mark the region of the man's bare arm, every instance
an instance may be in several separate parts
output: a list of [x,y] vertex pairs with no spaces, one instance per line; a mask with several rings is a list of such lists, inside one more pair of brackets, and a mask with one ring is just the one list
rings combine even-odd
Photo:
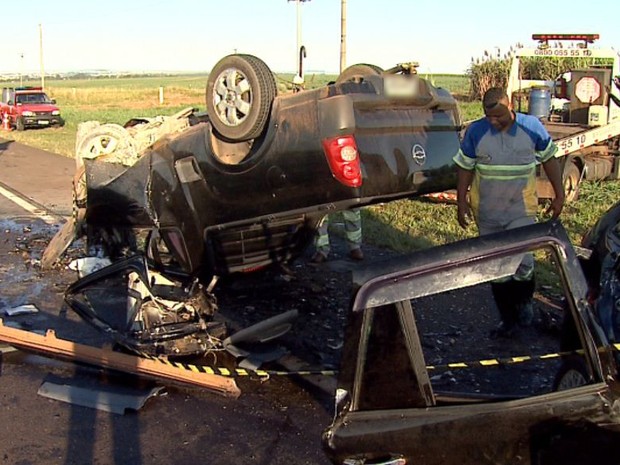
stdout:
[[458,220],[459,224],[462,228],[466,228],[469,224],[467,217],[471,215],[471,209],[468,198],[468,194],[469,188],[473,180],[474,173],[473,170],[466,170],[458,166],[457,167],[457,196]]
[[562,174],[560,165],[556,157],[554,157],[542,164],[544,170],[553,188],[555,196],[546,212],[551,212],[554,219],[559,217],[562,211],[564,205],[565,199],[564,187],[562,181]]

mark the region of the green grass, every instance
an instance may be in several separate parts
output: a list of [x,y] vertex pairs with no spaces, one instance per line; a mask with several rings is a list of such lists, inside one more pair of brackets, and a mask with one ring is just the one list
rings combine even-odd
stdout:
[[[190,106],[205,111],[205,90],[207,79],[207,74],[190,74],[186,75],[166,75],[131,77],[80,79],[46,79],[46,91],[50,97],[56,100],[66,121],[65,128],[49,128],[4,134],[4,137],[10,139],[69,157],[74,157],[75,136],[79,122],[94,120],[103,123],[112,123],[123,124],[133,117],[150,117],[158,115],[170,115]],[[469,91],[469,82],[465,76],[451,75],[422,75],[437,86],[445,88],[456,95],[466,95]],[[463,121],[474,119],[482,114],[479,102],[458,101]],[[309,89],[322,86],[336,79],[337,75],[309,74],[305,76],[305,86]],[[292,74],[281,74],[276,76],[279,91],[284,92],[292,88]],[[27,80],[23,85],[38,86],[40,82]],[[19,86],[18,82],[6,82],[3,86]],[[163,90],[164,102],[160,103],[160,86]]]
[[562,214],[561,218],[564,225],[567,229],[574,243],[578,243],[583,235],[605,211],[620,199],[620,180],[614,181],[583,181],[580,185],[579,199],[574,202],[567,204]]
[[[181,75],[177,76],[150,76],[135,78],[117,78],[50,80],[46,81],[46,93],[57,102],[66,125],[61,128],[32,129],[22,132],[0,133],[2,137],[70,157],[74,156],[75,137],[79,123],[92,120],[107,123],[123,124],[133,117],[151,117],[159,115],[171,115],[187,107],[206,109],[205,98],[206,75]],[[23,85],[39,86],[40,82],[23,82]],[[160,87],[163,87],[163,103],[160,102]],[[14,86],[20,83],[6,83],[2,86]]]
[[459,226],[456,220],[456,205],[431,202],[427,200],[411,200],[407,199],[368,207],[363,210],[363,227],[364,239],[374,245],[402,252],[408,252],[459,240],[474,235],[475,231],[471,228],[464,230]]
[[[45,79],[45,85],[46,91],[57,89],[141,89],[156,89],[161,86],[167,87],[169,86],[205,90],[208,74],[196,73],[197,74],[161,75],[151,75],[132,77],[121,76],[117,77],[83,78],[67,79]],[[29,80],[23,82],[22,86],[40,86],[41,82],[37,80]],[[20,82],[8,81],[2,84],[3,87],[15,87],[20,86]]]
[[[362,211],[364,240],[376,246],[387,248],[401,252],[409,252],[476,236],[478,231],[472,223],[465,231],[458,225],[456,204],[436,203],[425,199],[413,200],[407,199],[388,203],[366,207]],[[573,243],[578,245],[582,236],[609,207],[620,199],[620,181],[583,181],[580,187],[580,196],[578,200],[566,205],[560,219],[568,231]],[[546,204],[540,203],[538,221],[544,221],[550,218],[545,214]]]

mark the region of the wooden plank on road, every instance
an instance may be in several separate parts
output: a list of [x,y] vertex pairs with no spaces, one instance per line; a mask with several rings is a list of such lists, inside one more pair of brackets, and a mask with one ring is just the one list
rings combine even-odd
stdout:
[[112,369],[132,374],[141,375],[183,383],[204,388],[223,396],[236,398],[240,395],[240,391],[236,384],[234,379],[219,375],[188,370],[171,363],[156,360],[152,360],[112,351],[106,348],[102,349],[56,338],[54,331],[49,330],[44,336],[31,332],[4,326],[0,318],[0,340],[12,346],[61,359],[86,363],[104,368]]

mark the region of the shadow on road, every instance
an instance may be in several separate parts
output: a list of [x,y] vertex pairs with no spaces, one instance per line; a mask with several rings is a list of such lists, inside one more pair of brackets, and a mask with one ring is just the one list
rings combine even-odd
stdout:
[[[124,415],[109,413],[95,409],[78,406],[72,404],[70,416],[66,459],[63,465],[71,465],[91,463],[96,463],[97,456],[96,443],[104,437],[107,443],[106,448],[111,454],[109,463],[117,465],[126,464],[142,464],[142,452],[140,438],[140,424],[137,412],[128,412]],[[96,381],[103,385],[109,382],[109,375],[103,371]],[[107,423],[110,427],[110,432],[103,426]],[[102,421],[108,415],[109,421]]]
[[0,154],[9,148],[10,145],[16,141],[12,140],[7,140],[0,137]]

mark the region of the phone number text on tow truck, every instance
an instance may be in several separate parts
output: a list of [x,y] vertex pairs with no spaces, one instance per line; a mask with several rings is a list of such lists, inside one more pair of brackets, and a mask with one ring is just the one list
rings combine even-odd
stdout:
[[561,49],[539,49],[535,50],[534,55],[537,56],[546,56],[569,57],[592,57],[592,51],[587,49]]

